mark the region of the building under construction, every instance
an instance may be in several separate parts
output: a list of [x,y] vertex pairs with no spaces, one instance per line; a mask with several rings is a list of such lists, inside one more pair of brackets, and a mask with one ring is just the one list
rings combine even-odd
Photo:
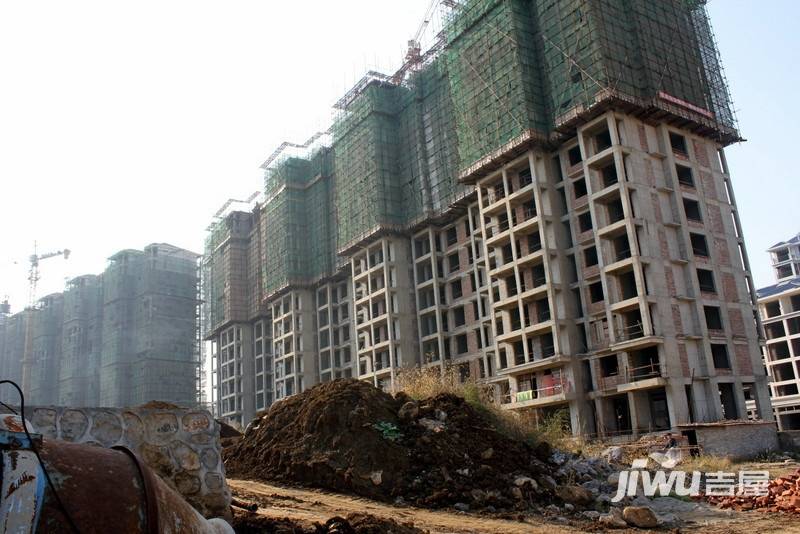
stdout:
[[245,209],[219,213],[209,235],[204,262],[207,339],[212,342],[218,407],[222,415],[245,422],[260,408],[321,381],[353,376],[389,389],[399,369],[411,366],[454,366],[462,376],[491,384],[502,407],[544,415],[567,408],[574,434],[633,435],[688,423],[745,418],[749,412],[771,420],[766,375],[760,358],[753,286],[723,147],[740,139],[704,2],[684,0],[469,0],[437,3],[442,26],[429,48],[412,43],[407,64],[392,76],[371,72],[335,104],[337,113],[330,130],[300,145],[285,142],[265,163],[264,195]]
[[[0,316],[0,365],[3,375],[22,384],[28,404],[45,405],[122,407],[143,404],[152,400],[167,401],[186,406],[196,406],[200,397],[200,371],[198,254],[166,244],[151,244],[142,250],[124,250],[109,258],[109,264],[103,274],[80,276],[69,281],[64,292],[49,295],[38,300],[35,306],[13,315]],[[15,391],[2,390],[2,401],[19,403]]]
[[771,399],[779,431],[800,431],[800,233],[787,240],[779,242],[768,249],[776,280],[775,284],[758,289],[759,310],[765,333],[764,358],[771,380]]

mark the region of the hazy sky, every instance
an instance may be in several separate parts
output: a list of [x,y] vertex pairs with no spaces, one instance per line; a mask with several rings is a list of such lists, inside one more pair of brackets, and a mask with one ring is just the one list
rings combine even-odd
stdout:
[[[103,270],[108,256],[123,248],[140,248],[151,242],[166,242],[201,252],[205,229],[217,208],[229,197],[243,198],[263,186],[259,164],[285,139],[301,141],[328,123],[331,104],[369,68],[393,69],[400,65],[406,44],[421,21],[429,0],[283,2],[242,0],[234,2],[182,1],[93,2],[79,1],[0,2],[0,214],[0,300],[7,293],[15,311],[24,306],[27,292],[27,257],[38,239],[41,252],[69,247],[73,257],[43,261],[39,295],[63,289],[64,278]],[[800,18],[800,3],[789,1],[713,0],[709,8],[746,142],[727,149],[757,286],[772,283],[765,247],[800,231],[800,190],[794,182],[795,129],[785,125],[800,123],[799,107],[792,102],[800,83],[793,61],[799,46],[794,25]]]

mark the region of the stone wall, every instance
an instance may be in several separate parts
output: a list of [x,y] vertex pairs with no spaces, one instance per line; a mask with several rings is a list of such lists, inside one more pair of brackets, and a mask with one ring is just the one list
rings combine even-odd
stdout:
[[218,425],[207,411],[166,406],[158,407],[146,406],[126,409],[101,408],[26,407],[26,417],[32,425],[31,432],[41,433],[44,438],[99,445],[103,447],[124,446],[130,449],[167,482],[187,499],[205,517],[228,517],[230,513],[230,492],[227,486],[222,460]]

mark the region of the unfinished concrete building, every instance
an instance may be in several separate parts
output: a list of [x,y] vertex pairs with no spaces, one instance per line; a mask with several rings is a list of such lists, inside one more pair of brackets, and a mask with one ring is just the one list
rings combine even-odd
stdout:
[[[0,314],[0,375],[21,385],[22,381],[22,363],[25,346],[25,336],[27,320],[27,311],[10,314],[10,309],[5,302],[5,306]],[[9,386],[0,387],[0,401],[9,404],[19,402],[18,392]]]
[[791,239],[777,244],[768,249],[771,259],[777,283],[758,290],[758,305],[766,339],[764,357],[771,380],[770,386],[773,407],[779,430],[800,430],[800,233]]
[[63,294],[56,293],[44,297],[39,300],[35,311],[32,315],[31,327],[32,331],[31,335],[32,347],[29,358],[23,361],[23,376],[27,373],[30,378],[29,383],[29,390],[25,392],[29,402],[44,405],[57,404],[59,396],[59,381],[62,350],[62,335],[64,304]]
[[262,219],[256,195],[245,201],[228,200],[217,213],[205,246],[205,255],[202,259],[203,338],[210,343],[214,408],[216,413],[230,420],[245,424],[254,418],[256,412],[269,406],[273,402],[272,326],[266,305],[263,301],[263,282],[261,276],[263,257]]
[[[186,406],[195,406],[199,399],[200,361],[198,255],[168,244],[150,244],[143,251],[124,250],[109,258],[109,266],[101,276],[85,275],[70,280],[64,292],[49,295],[39,300],[34,308],[2,318],[4,346],[0,364],[3,374],[23,385],[28,375],[26,403],[40,405],[93,406],[121,407],[142,404],[152,400],[166,401]],[[15,393],[2,392],[4,401],[18,403]],[[26,351],[26,335],[30,340],[31,351]],[[26,318],[29,314],[32,318],[29,331]]]
[[276,400],[325,380],[350,375],[389,389],[398,371],[409,366],[455,366],[462,377],[491,383],[503,407],[543,415],[567,409],[574,434],[628,436],[690,423],[747,417],[748,400],[761,418],[772,419],[754,312],[755,298],[723,147],[740,139],[703,2],[637,0],[623,4],[602,0],[472,0],[447,5],[438,41],[392,76],[371,72],[339,101],[332,128],[301,145],[285,143],[265,162],[265,198],[253,213],[262,226],[264,243],[246,243],[263,251],[261,294],[271,313]]
[[199,376],[198,291],[197,254],[166,244],[150,244],[142,250],[124,250],[109,258],[109,265],[103,274],[103,310],[102,355],[100,368],[99,401],[101,406],[125,406],[142,404],[154,399],[171,401],[181,405],[188,405],[197,402]]
[[62,331],[62,351],[60,367],[59,396],[57,404],[65,406],[99,406],[99,373],[102,352],[103,308],[103,280],[101,276],[85,275],[70,280],[64,292],[64,311]]

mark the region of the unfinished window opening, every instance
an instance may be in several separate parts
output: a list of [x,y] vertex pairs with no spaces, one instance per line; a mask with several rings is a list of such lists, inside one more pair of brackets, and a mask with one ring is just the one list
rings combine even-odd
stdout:
[[607,165],[600,170],[600,174],[602,181],[604,187],[609,187],[619,182],[616,166],[613,162],[611,164]]
[[800,317],[795,317],[793,318],[787,319],[786,324],[787,322],[787,327],[789,335],[794,335],[800,333]]
[[736,397],[735,395],[734,384],[730,383],[719,383],[718,387],[723,415],[723,418],[729,420],[738,419],[738,412],[736,404]]
[[573,182],[574,198],[577,199],[585,197],[588,193],[585,179],[581,178]]
[[587,211],[578,215],[579,229],[581,233],[589,231],[593,228],[592,220],[590,212]]
[[617,376],[619,373],[619,364],[617,355],[611,355],[599,359],[600,364],[601,376],[606,377]]
[[765,305],[766,316],[769,318],[775,317],[780,315],[781,313],[780,305],[779,301],[773,301],[775,302],[770,302]]
[[597,153],[598,153],[611,147],[612,145],[612,139],[609,130],[605,129],[594,136],[595,145]]
[[616,261],[621,261],[631,257],[630,243],[627,234],[623,234],[613,239],[613,243],[612,241]]
[[577,145],[568,150],[567,155],[568,153],[568,160],[570,166],[574,166],[582,162],[582,157],[579,145]]
[[717,293],[714,279],[713,271],[705,269],[697,269],[697,276],[699,287],[701,292],[708,293]]
[[515,276],[512,275],[505,278],[506,292],[508,297],[517,295],[518,291]]
[[767,345],[767,352],[769,356],[769,361],[775,361],[788,358],[790,357],[790,352],[788,343],[785,341],[780,341],[782,342],[772,343]]
[[796,377],[793,364],[790,362],[785,363],[772,366],[772,373],[774,382],[778,382],[794,380],[796,379]]
[[460,269],[459,253],[455,253],[448,256],[448,266],[451,273]]
[[702,217],[699,202],[695,200],[687,198],[683,198],[683,204],[685,213],[688,220],[698,222],[702,222]]
[[674,132],[669,132],[669,138],[672,151],[684,155],[688,155],[687,145],[685,137],[681,135]]
[[681,165],[676,165],[676,171],[678,180],[680,184],[694,189],[695,185],[692,169],[688,167]]
[[777,274],[780,279],[792,277],[794,275],[791,264],[780,266],[777,269]]
[[583,252],[584,258],[584,264],[586,268],[598,265],[598,258],[596,246],[591,246],[586,248]]
[[629,371],[629,379],[633,381],[646,379],[661,376],[658,349],[654,346],[629,353],[629,359],[630,366]]
[[723,326],[721,314],[719,306],[704,306],[704,314],[706,322],[707,328],[710,330],[714,330],[719,331],[723,330]]
[[451,285],[451,295],[452,299],[456,299],[460,298],[463,294],[462,284],[461,280],[455,280]]
[[534,287],[538,287],[546,283],[546,277],[545,270],[543,264],[536,264],[531,270]]
[[706,238],[703,234],[690,233],[690,238],[693,254],[696,256],[704,257],[708,257],[709,255],[708,247]]
[[714,368],[719,369],[731,369],[727,346],[726,344],[711,343],[711,350]]
[[629,271],[619,276],[619,287],[622,300],[625,300],[637,297],[638,295],[636,283],[636,279],[634,271]]
[[457,243],[457,231],[455,227],[452,227],[447,230],[446,235],[446,242],[447,246],[451,246]]
[[456,346],[456,354],[460,355],[468,352],[468,342],[466,333],[456,336],[455,340]]
[[608,220],[608,224],[613,224],[620,221],[624,219],[624,211],[623,204],[619,198],[607,204],[606,207]]
[[536,301],[536,317],[538,323],[549,321],[551,318],[549,299],[546,298]]
[[786,336],[786,333],[783,322],[777,322],[775,323],[767,324],[764,328],[768,339],[774,339],[784,337]]
[[605,299],[601,281],[598,281],[589,285],[590,301],[592,303],[596,303],[601,302]]
[[519,178],[520,188],[523,188],[533,183],[533,180],[531,172],[529,168],[525,168],[519,172]]
[[542,247],[540,234],[538,230],[535,230],[533,233],[529,234],[527,239],[528,247],[528,253],[534,253],[539,251]]

